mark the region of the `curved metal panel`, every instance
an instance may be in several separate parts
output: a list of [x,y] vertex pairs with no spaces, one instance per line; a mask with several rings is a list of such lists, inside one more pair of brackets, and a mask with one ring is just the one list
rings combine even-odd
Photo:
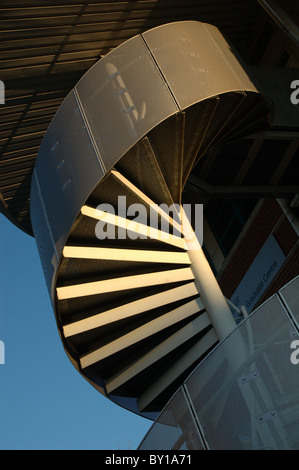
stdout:
[[[92,187],[103,177],[104,173],[91,140],[73,91],[67,97],[53,120],[43,141],[41,146],[35,168],[35,174],[38,181],[46,215],[52,234],[54,246],[54,251],[60,257],[71,227],[79,211],[89,194]],[[31,189],[32,209],[32,219],[34,234],[38,245],[43,245],[43,239],[34,227],[41,225],[36,221],[35,209],[36,188],[34,184]]]
[[35,238],[46,283],[50,292],[55,288],[55,278],[59,263],[59,259],[55,249],[55,244],[47,216],[47,212],[46,210],[36,172],[34,169],[31,185],[31,192],[34,197],[34,204],[31,205],[31,212],[32,226],[35,234]]
[[165,83],[161,74],[141,36],[136,36],[102,58],[77,84],[76,90],[81,101],[91,132],[107,171],[111,169],[117,160],[136,143],[151,129],[171,115],[179,111]]
[[171,23],[164,26],[158,27],[143,33],[143,37],[169,86],[180,108],[184,109],[201,100],[220,94],[238,90],[243,91],[257,91],[237,59],[229,50],[229,45],[216,27],[194,21],[187,21],[182,23]]

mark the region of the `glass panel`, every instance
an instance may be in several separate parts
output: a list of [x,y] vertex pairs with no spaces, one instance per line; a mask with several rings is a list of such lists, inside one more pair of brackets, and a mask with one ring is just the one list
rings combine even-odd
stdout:
[[299,402],[298,398],[299,382],[299,365],[294,365],[291,360],[291,344],[298,336],[278,297],[274,296],[250,316],[206,358],[188,379],[186,385],[199,419],[209,449],[285,449],[299,449]]
[[201,450],[203,449],[199,435],[196,428],[182,389],[180,388],[173,398],[165,408],[144,439],[137,450]]

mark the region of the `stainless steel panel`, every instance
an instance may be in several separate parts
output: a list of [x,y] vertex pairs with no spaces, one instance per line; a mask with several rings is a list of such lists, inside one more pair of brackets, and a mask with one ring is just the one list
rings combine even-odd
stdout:
[[36,164],[36,170],[49,223],[51,227],[58,256],[60,256],[70,229],[77,215],[93,187],[98,183],[104,174],[94,148],[73,92],[71,92],[57,113],[43,141]]
[[282,297],[290,315],[292,316],[293,320],[296,324],[299,330],[299,276],[291,281],[279,291],[280,296]]
[[298,278],[295,279],[257,309],[230,335],[215,348],[196,368],[165,407],[139,446],[139,450],[150,449],[179,450],[183,441],[181,437],[188,436],[191,420],[186,421],[181,419],[183,409],[191,408],[195,416],[193,436],[197,434],[203,439],[193,441],[193,448],[186,439],[189,449],[201,450],[203,446],[211,450],[257,450],[261,449],[284,450],[299,450],[299,417],[298,396],[299,376],[297,372],[298,364],[293,363],[291,356],[294,350],[291,346],[293,340],[298,340],[298,334],[279,297],[283,296],[291,312],[298,311]]
[[[294,339],[298,339],[298,334],[294,328],[282,304],[277,296],[273,296],[253,313],[204,360],[186,382],[186,385],[209,447],[213,450],[256,450],[260,449],[287,450],[299,449],[299,416],[298,397],[299,377],[296,366],[291,361],[291,344]],[[243,345],[243,355],[240,347],[240,339]]]
[[76,87],[77,92],[82,103],[88,122],[106,169],[110,170],[117,160],[150,130],[171,115],[179,111],[166,85],[141,36],[136,36],[102,58],[80,81]]
[[50,295],[54,288],[54,276],[58,266],[58,260],[56,254],[51,231],[47,220],[47,216],[44,209],[44,205],[40,191],[40,188],[37,180],[35,171],[34,170],[31,186],[31,220],[34,234],[46,282]]
[[[180,388],[159,416],[143,440],[137,450],[203,450],[204,447],[194,419],[182,388]],[[188,463],[187,459],[184,463]]]
[[144,38],[174,95],[179,106],[183,109],[203,99],[230,91],[243,90],[245,85],[249,90],[256,90],[235,57],[221,34],[215,27],[194,21],[185,21],[187,22],[171,23],[143,33]]

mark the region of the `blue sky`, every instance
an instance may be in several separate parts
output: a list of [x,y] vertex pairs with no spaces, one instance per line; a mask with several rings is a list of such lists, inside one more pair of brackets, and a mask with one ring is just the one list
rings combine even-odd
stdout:
[[43,275],[34,239],[19,230],[0,213],[0,339],[5,345],[5,364],[0,366],[0,450],[77,449],[121,450],[136,449],[152,423],[114,404],[97,392],[74,368],[64,352],[57,330],[55,320]]

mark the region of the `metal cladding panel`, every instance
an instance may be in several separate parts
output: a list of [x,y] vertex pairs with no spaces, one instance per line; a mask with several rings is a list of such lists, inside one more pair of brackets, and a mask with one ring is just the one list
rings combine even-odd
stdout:
[[[247,91],[257,92],[256,84],[251,80],[251,74],[247,72],[249,70],[247,65],[240,56],[234,48],[232,52],[233,46],[229,43],[218,28],[210,24],[203,24],[205,29],[214,43],[214,49],[218,48],[219,52],[223,58],[229,66],[231,70],[231,74],[235,75],[239,82]],[[220,75],[221,79],[225,78]],[[219,60],[221,58],[218,56]]]
[[76,89],[96,144],[107,171],[111,169],[118,159],[122,156],[150,130],[164,120],[179,110],[161,74],[141,36],[136,36],[102,58],[79,82]]
[[257,91],[236,58],[230,50],[230,47],[216,27],[194,21],[185,21],[187,22],[173,23],[155,28],[147,32],[143,33],[143,37],[151,51],[169,86],[180,108],[184,109],[201,100],[227,92],[241,90]]
[[43,199],[37,177],[36,172],[34,170],[31,185],[31,198],[34,202],[31,206],[31,216],[32,226],[44,274],[44,275],[49,291],[52,291],[52,283],[54,283],[55,275],[58,265],[58,259],[56,255],[55,246],[50,226],[48,221]]
[[[36,173],[41,190],[45,209],[54,240],[56,252],[60,256],[70,229],[79,211],[94,185],[102,178],[104,173],[92,144],[90,137],[73,92],[71,92],[67,97],[55,117],[42,143],[36,165]],[[34,206],[35,193],[33,189],[31,206]]]

